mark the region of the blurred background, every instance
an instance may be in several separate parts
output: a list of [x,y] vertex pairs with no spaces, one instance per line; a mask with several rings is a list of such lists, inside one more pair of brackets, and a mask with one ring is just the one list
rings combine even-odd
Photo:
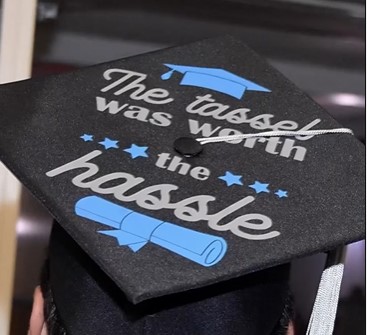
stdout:
[[[36,9],[37,22],[35,31],[33,59],[31,68],[33,77],[63,72],[82,67],[219,35],[230,34],[240,38],[260,54],[267,58],[270,63],[318,102],[344,126],[352,129],[359,140],[365,142],[365,2],[361,0],[171,0],[136,0],[132,1],[116,0],[79,0],[47,1],[39,0]],[[12,244],[16,251],[15,270],[13,285],[10,335],[26,335],[34,288],[37,284],[40,270],[45,257],[52,220],[48,213],[22,188],[19,194],[20,202],[15,228],[16,243]],[[365,334],[365,242],[361,242],[348,246],[345,273],[334,335],[356,335]],[[326,256],[316,255],[293,262],[292,283],[297,310],[296,327],[297,334],[304,334]],[[6,215],[3,209],[0,213],[0,227]],[[5,187],[0,178],[0,194]],[[10,242],[0,235],[0,243]],[[0,253],[0,273],[3,259],[4,255]],[[17,25],[22,25],[22,18],[18,17]],[[304,282],[306,273],[309,280]]]

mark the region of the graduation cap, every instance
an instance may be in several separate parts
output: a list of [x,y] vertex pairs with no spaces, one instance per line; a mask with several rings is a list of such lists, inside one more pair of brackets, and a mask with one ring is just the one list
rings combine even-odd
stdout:
[[161,77],[164,80],[168,80],[172,75],[176,71],[184,75],[179,85],[185,85],[206,88],[229,95],[238,99],[241,99],[246,91],[272,92],[270,90],[244,78],[222,69],[216,68],[210,68],[191,66],[186,66],[170,64],[166,64],[164,65],[171,69],[169,72],[164,73]]
[[[245,45],[227,36],[103,64],[70,73],[8,84],[0,86],[0,159],[47,208],[56,220],[50,243],[50,281],[55,303],[69,334],[115,334],[122,329],[129,333],[184,334],[271,334],[279,321],[287,296],[288,264],[293,259],[321,252],[332,252],[322,277],[308,334],[332,334],[343,265],[338,253],[344,245],[365,238],[364,146],[320,107]],[[167,67],[184,75],[163,79]],[[240,99],[246,90],[260,91]],[[166,64],[192,64],[180,66]]]

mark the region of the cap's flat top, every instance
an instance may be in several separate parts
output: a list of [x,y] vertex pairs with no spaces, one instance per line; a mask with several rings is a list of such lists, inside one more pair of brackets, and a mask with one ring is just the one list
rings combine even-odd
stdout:
[[[271,130],[327,129],[341,126],[319,106],[243,44],[231,38],[219,38],[99,65],[72,73],[9,84],[0,87],[0,158],[49,210],[65,229],[120,287],[131,301],[136,302],[225,280],[289,261],[294,258],[331,249],[364,237],[365,171],[364,146],[349,133],[299,138],[250,139],[229,143],[206,144],[199,155],[191,157],[181,156],[174,148],[174,141],[182,137],[222,136]],[[192,67],[220,69],[256,84],[268,91],[250,90],[236,82],[210,75],[211,71],[193,71]],[[168,68],[165,64],[191,67],[187,73]]]

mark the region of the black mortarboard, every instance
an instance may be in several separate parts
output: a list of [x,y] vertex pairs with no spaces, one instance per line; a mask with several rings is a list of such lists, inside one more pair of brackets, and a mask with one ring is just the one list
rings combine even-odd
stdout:
[[[365,230],[364,146],[319,106],[241,42],[228,37],[204,41],[99,65],[71,73],[4,85],[0,88],[0,158],[49,210],[66,232],[79,246],[104,277],[123,292],[128,310],[133,310],[132,304],[144,305],[150,301],[165,306],[163,301],[188,291],[199,297],[209,287],[213,298],[218,287],[236,287],[235,280],[244,284],[263,270],[288,263],[295,258],[336,249],[348,243],[364,238]],[[340,273],[325,272],[321,285],[339,287]],[[93,288],[81,295],[89,305],[99,305],[92,296]],[[64,271],[54,278],[55,285],[66,283]],[[315,313],[322,311],[326,298],[318,293],[318,308]],[[56,257],[61,247],[51,249],[51,258],[62,260],[69,256]],[[259,138],[245,134],[268,132]],[[330,334],[326,332],[311,330],[310,334]],[[256,329],[246,326],[255,335]],[[68,271],[69,276],[80,272]],[[263,329],[258,334],[269,333]]]

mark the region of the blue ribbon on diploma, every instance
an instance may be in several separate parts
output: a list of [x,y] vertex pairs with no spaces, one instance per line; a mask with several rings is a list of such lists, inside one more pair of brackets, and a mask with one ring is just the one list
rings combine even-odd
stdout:
[[223,238],[195,231],[139,213],[96,196],[90,196],[80,199],[75,206],[75,211],[77,215],[97,222],[116,229],[111,230],[99,231],[99,233],[117,238],[119,245],[127,246],[136,253],[139,250],[149,242],[153,243],[206,267],[212,266],[218,263],[225,255],[227,248],[227,243]]

